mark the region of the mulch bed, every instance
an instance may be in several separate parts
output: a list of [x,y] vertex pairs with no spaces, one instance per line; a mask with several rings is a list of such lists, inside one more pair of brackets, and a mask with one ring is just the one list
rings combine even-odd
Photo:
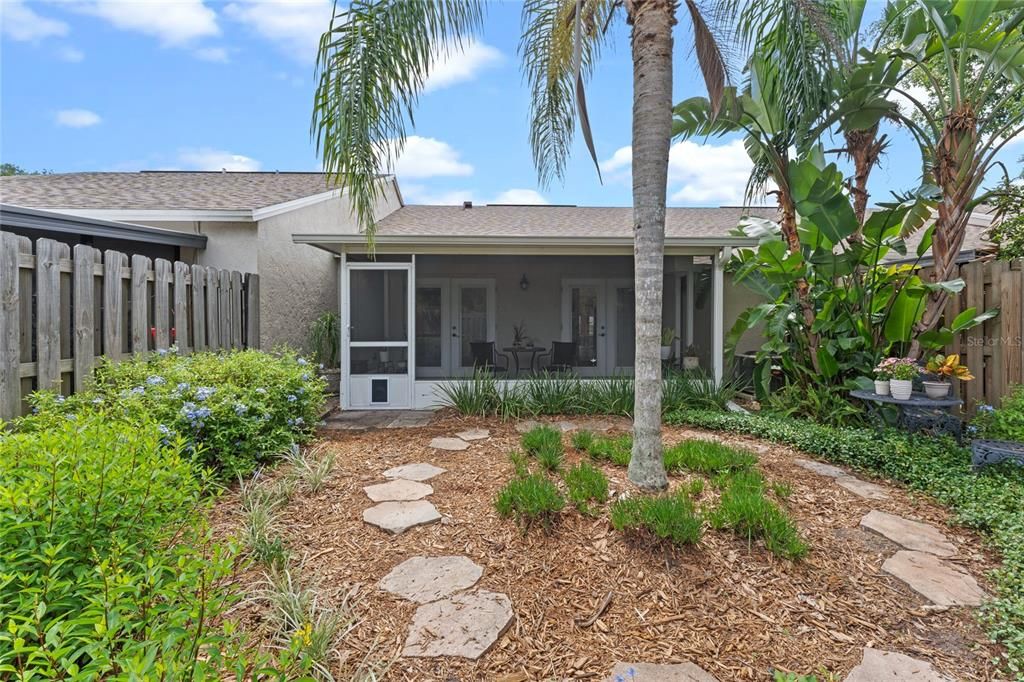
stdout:
[[[954,561],[986,585],[984,574],[996,565],[976,534],[946,525],[950,514],[933,502],[882,481],[892,498],[871,502],[842,489],[832,480],[798,467],[793,460],[803,455],[791,449],[740,436],[726,437],[693,429],[665,427],[664,438],[669,445],[685,438],[709,438],[748,448],[758,455],[760,468],[770,481],[789,483],[793,492],[785,504],[812,550],[798,563],[772,557],[762,545],[709,529],[697,547],[683,550],[631,540],[610,528],[606,513],[591,519],[568,507],[550,534],[535,528],[525,535],[511,522],[497,517],[492,500],[513,473],[506,455],[519,444],[513,424],[442,413],[429,427],[329,434],[321,446],[336,453],[335,472],[330,482],[315,496],[298,492],[282,513],[282,530],[294,558],[305,557],[303,573],[316,575],[329,599],[360,585],[362,622],[343,643],[356,660],[372,650],[377,658],[397,657],[416,606],[376,589],[377,582],[397,564],[415,555],[465,555],[486,569],[477,587],[508,594],[515,610],[515,621],[497,644],[478,661],[459,659],[396,659],[387,680],[526,680],[605,679],[614,661],[694,662],[722,680],[770,680],[772,669],[842,677],[860,661],[863,646],[872,646],[932,661],[941,671],[963,681],[1000,679],[991,661],[997,653],[968,609],[926,609],[926,601],[880,570],[882,562],[899,547],[857,527],[862,516],[874,508],[941,526],[958,550]],[[393,537],[363,523],[360,513],[371,505],[361,487],[384,480],[379,473],[393,466],[418,461],[430,462],[449,471],[429,481],[435,492],[429,498],[444,517],[442,522]],[[491,429],[491,437],[459,453],[428,449],[432,436],[449,436],[469,426]],[[239,520],[237,494],[224,495],[211,516],[219,533],[232,533]],[[247,601],[233,613],[250,631],[261,634],[264,606],[256,599]],[[623,468],[603,466],[615,493],[628,489]],[[250,596],[262,575],[254,568],[240,576],[237,585]],[[580,459],[567,438],[567,466]],[[615,419],[615,432],[628,430],[629,422]],[[594,616],[611,592],[611,598],[598,618]]]

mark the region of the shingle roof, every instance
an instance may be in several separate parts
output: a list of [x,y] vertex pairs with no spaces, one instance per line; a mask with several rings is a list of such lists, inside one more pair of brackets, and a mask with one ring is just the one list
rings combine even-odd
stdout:
[[9,176],[0,178],[0,202],[37,208],[160,210],[190,209],[203,210],[248,210],[261,208],[329,191],[325,174],[312,172],[212,172],[147,171],[143,172],[102,172]]
[[[628,207],[596,207],[494,205],[469,207],[447,206],[406,205],[378,221],[378,236],[535,237],[633,237],[633,210]],[[666,216],[666,237],[728,237],[742,216],[775,217],[775,208],[743,209],[739,207],[717,208],[668,208]]]

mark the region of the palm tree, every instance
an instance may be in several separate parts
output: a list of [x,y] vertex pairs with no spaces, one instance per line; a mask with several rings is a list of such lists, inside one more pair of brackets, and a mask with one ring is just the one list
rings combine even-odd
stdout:
[[[631,29],[631,47],[634,69],[632,152],[636,312],[634,444],[628,479],[644,490],[659,490],[668,486],[662,459],[661,426],[662,383],[660,350],[667,173],[672,127],[673,30],[680,4],[677,0],[527,0],[523,13],[523,36],[520,48],[524,70],[533,92],[531,142],[541,184],[563,176],[577,116],[592,157],[596,161],[585,105],[584,82],[593,69],[611,20],[622,13]],[[372,245],[374,230],[373,209],[383,190],[378,180],[403,150],[407,125],[413,124],[413,110],[439,50],[455,49],[481,29],[483,5],[479,0],[355,0],[345,9],[336,4],[331,24],[320,40],[312,131],[326,171],[349,192],[355,214]],[[695,1],[683,0],[694,31],[696,54],[713,103],[719,101],[726,82],[726,70],[721,52]]]

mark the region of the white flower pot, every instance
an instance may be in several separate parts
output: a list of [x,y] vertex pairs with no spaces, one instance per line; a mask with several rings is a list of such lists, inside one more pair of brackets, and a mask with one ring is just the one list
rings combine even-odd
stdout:
[[925,381],[923,384],[927,397],[934,399],[940,399],[948,396],[951,386],[950,382],[940,381]]
[[913,389],[913,380],[908,380],[890,379],[890,388],[891,396],[897,400],[906,400],[910,399]]
[[882,396],[886,396],[890,395],[890,380],[874,380],[874,388],[876,394]]
[[684,356],[683,359],[683,368],[686,370],[694,370],[698,369],[699,365],[699,356]]
[[661,360],[665,361],[671,358],[672,346],[661,346],[660,353],[661,351]]

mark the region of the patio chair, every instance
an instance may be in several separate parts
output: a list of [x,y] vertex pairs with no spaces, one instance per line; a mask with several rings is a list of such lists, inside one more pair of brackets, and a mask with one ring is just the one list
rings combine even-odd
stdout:
[[576,343],[572,342],[567,342],[553,341],[551,351],[543,353],[538,356],[538,367],[544,358],[550,358],[545,370],[552,373],[558,373],[575,372],[576,363]]
[[[507,373],[509,369],[509,359],[507,355],[497,351],[495,343],[491,341],[481,341],[477,342],[470,342],[470,349],[474,368],[495,373]],[[497,361],[503,360],[503,365]]]

